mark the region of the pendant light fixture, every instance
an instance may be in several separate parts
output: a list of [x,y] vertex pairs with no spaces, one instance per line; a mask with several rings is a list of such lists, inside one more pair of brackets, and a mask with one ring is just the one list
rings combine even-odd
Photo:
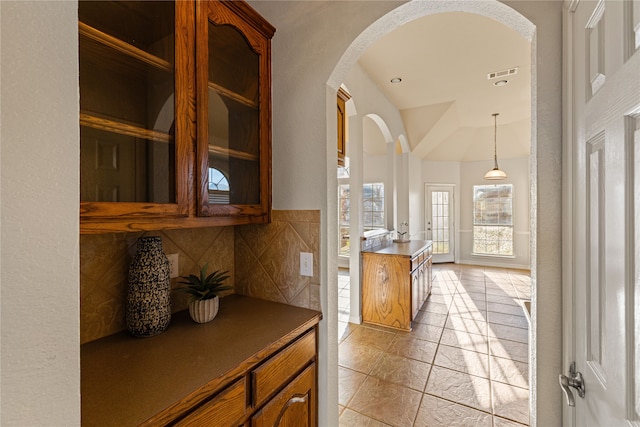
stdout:
[[506,173],[499,169],[497,159],[497,117],[500,113],[495,113],[491,115],[493,115],[494,119],[494,168],[485,174],[484,179],[489,180],[499,180],[506,179],[507,177]]

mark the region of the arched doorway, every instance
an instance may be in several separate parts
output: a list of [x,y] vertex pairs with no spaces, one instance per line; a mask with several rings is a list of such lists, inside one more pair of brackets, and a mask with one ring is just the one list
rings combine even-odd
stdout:
[[[501,3],[497,2],[477,4],[465,2],[449,2],[445,3],[415,2],[406,3],[380,19],[360,34],[348,48],[336,66],[327,83],[328,87],[328,93],[332,93],[343,80],[348,69],[355,64],[362,53],[375,41],[381,37],[408,22],[428,15],[446,12],[464,12],[477,14],[491,18],[516,31],[532,44],[531,55],[533,64],[536,64],[535,35],[535,26],[518,12]],[[532,138],[531,165],[535,165],[537,161],[535,119],[537,106],[535,96],[531,106],[532,116]],[[535,425],[535,418],[536,382],[533,378],[531,386],[532,402],[531,425]],[[532,178],[530,203],[533,207],[536,203],[537,183],[535,173]],[[532,226],[531,235],[531,252],[535,253],[536,243],[536,228]],[[534,255],[531,262],[532,268],[533,288],[535,293],[536,264]],[[532,209],[530,218],[531,224],[537,223],[536,210]],[[536,81],[535,65],[532,71],[532,86],[535,93]],[[535,324],[532,328],[533,333],[531,348],[535,349]],[[329,182],[328,196],[331,200],[333,183]],[[532,363],[532,379],[536,374],[536,365]],[[329,284],[329,296],[334,293],[331,289],[333,285],[330,279]],[[535,360],[535,353],[531,353],[531,358]],[[330,228],[329,235],[334,234]],[[332,168],[330,161],[328,167]],[[330,171],[327,176],[332,176]]]

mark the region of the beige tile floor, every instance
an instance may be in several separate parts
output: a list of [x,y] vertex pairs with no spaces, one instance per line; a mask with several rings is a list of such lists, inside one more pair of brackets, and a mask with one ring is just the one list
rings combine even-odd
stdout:
[[530,299],[530,276],[528,271],[448,264],[434,265],[433,291],[417,317],[412,331],[407,333],[379,327],[349,323],[349,270],[339,271],[339,382],[340,426],[448,427],[521,427],[529,424],[528,322],[520,302]]

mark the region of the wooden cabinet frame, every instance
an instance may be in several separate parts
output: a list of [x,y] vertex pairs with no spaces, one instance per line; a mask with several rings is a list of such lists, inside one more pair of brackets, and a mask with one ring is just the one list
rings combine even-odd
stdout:
[[[196,69],[197,95],[197,174],[198,178],[197,195],[199,216],[222,216],[245,215],[252,217],[252,222],[266,222],[270,221],[271,203],[271,70],[270,62],[271,52],[271,38],[276,30],[244,2],[198,2],[196,8],[196,60],[199,65]],[[209,145],[208,120],[209,115],[208,94],[212,85],[209,81],[209,55],[208,36],[209,22],[218,25],[229,25],[240,31],[259,59],[259,98],[257,107],[259,111],[259,146],[260,204],[209,204],[208,182],[210,146]],[[247,100],[223,87],[216,86],[214,90],[245,104],[252,104],[252,100]],[[231,150],[225,150],[228,157],[247,158],[248,154]]]
[[[175,1],[175,92],[175,203],[95,202],[80,202],[80,233],[85,234],[221,226],[255,223],[265,223],[271,221],[271,191],[272,187],[271,166],[271,38],[276,30],[244,1]],[[260,167],[260,203],[255,205],[210,205],[208,201],[208,171],[205,154],[207,147],[207,112],[201,100],[201,73],[206,73],[207,67],[199,66],[206,54],[201,41],[207,34],[199,27],[209,19],[236,26],[260,56]],[[121,42],[113,36],[105,43],[115,43],[118,49],[130,50],[125,42]],[[79,33],[90,32],[79,22]],[[81,115],[81,123],[87,120],[87,116]]]
[[345,167],[345,160],[347,152],[347,137],[348,127],[347,125],[348,117],[346,109],[346,102],[351,99],[351,95],[342,88],[339,88],[337,94],[337,147],[338,165]]

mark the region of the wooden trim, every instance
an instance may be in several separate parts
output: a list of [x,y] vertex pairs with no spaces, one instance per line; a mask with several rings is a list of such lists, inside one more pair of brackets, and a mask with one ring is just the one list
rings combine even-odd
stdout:
[[130,44],[79,21],[79,35],[84,36],[122,53],[139,60],[145,63],[166,71],[173,72],[174,68],[171,63],[161,58],[151,54]]
[[[100,234],[116,232],[130,232],[151,231],[169,229],[190,229],[202,227],[227,226],[254,224],[265,224],[270,222],[270,214],[261,214],[259,209],[249,210],[236,210],[209,217],[183,216],[177,212],[176,204],[170,205],[135,204],[127,214],[123,215],[121,211],[126,209],[118,206],[113,207],[114,203],[83,202],[81,205],[80,234]],[[160,209],[165,208],[165,211],[155,212],[150,209],[156,207]],[[245,213],[245,216],[231,216]],[[112,216],[107,216],[110,212],[114,212]]]
[[196,119],[194,82],[196,65],[193,49],[196,35],[194,22],[195,10],[195,2],[179,1],[175,5],[175,61],[176,65],[175,80],[175,122],[176,156],[175,166],[176,180],[176,198],[181,216],[187,216],[191,210],[196,210],[190,207],[190,201],[195,199],[193,184],[194,178],[193,172],[194,168],[195,149],[196,139]]
[[337,96],[341,98],[345,102],[351,99],[351,95],[344,89],[341,87],[339,87],[337,92]]
[[270,39],[274,36],[276,29],[248,4],[248,3],[235,0],[223,0],[219,2],[231,10],[235,14],[240,16],[265,37]]

